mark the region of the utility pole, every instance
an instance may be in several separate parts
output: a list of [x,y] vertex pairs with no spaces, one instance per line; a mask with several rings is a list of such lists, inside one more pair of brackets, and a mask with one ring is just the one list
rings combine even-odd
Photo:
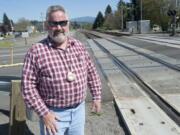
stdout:
[[11,31],[14,32],[14,28],[12,22],[12,20],[10,20],[10,23]]
[[133,2],[132,1],[131,8],[131,21],[134,21],[135,20],[135,16],[134,11],[135,13],[134,9],[135,11],[135,6]]
[[124,28],[124,19],[123,6],[123,0],[120,1],[121,4],[120,9],[121,7],[120,13],[121,11],[121,28],[123,32]]
[[142,0],[140,0],[140,20],[142,20]]
[[177,8],[178,2],[177,4],[178,0],[176,0],[176,1],[175,5],[176,3],[175,7]]
[[42,25],[42,31],[43,33],[45,29],[44,28],[44,17],[42,11],[41,13]]
[[123,13],[123,9],[121,9],[121,28],[123,32],[124,28],[124,18],[123,20],[124,16]]

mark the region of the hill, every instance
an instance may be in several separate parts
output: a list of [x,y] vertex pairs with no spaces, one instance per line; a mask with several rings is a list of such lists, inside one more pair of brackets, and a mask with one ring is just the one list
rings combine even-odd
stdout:
[[84,17],[80,17],[71,19],[71,22],[84,23],[93,23],[95,19],[95,17],[86,16]]

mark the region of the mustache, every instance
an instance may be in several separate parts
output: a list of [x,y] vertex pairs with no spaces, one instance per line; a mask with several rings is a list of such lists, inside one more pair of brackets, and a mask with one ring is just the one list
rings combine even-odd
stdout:
[[63,30],[57,30],[53,32],[53,36],[55,36],[62,33],[63,34],[65,34],[65,31]]

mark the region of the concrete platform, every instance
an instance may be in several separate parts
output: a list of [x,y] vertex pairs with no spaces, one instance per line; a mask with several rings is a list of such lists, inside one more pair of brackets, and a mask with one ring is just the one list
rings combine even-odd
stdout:
[[[147,134],[165,134],[170,135],[174,134],[176,135],[180,133],[179,127],[152,101],[141,89],[141,88],[134,83],[118,69],[112,60],[104,55],[102,59],[102,52],[95,47],[95,43],[91,40],[88,41],[91,46],[92,50],[94,50],[94,54],[97,58],[99,62],[104,73],[107,77],[116,102],[127,126],[132,134],[142,135]],[[134,70],[138,72],[139,71],[146,70],[142,72],[151,74],[153,70],[157,77],[159,71],[155,72],[156,70],[152,69],[154,67],[161,67],[161,65],[141,57],[134,53],[123,48],[117,46],[103,39],[94,39],[114,54],[126,64]],[[140,75],[144,76],[141,72]],[[143,79],[147,77],[146,75]],[[178,103],[176,100],[176,104]]]

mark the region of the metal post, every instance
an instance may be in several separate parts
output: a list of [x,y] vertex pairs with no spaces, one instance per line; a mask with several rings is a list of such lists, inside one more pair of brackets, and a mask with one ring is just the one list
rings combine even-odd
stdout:
[[25,39],[25,45],[27,45],[27,38],[25,36],[24,41]]
[[121,0],[121,28],[123,32],[124,26],[124,20],[123,15],[124,17],[123,13],[124,15],[123,10],[123,0]]
[[10,64],[13,64],[13,47],[11,47],[10,50]]
[[121,6],[122,10],[121,8],[121,28],[123,32],[124,27],[124,23],[123,20],[124,22],[123,15],[123,6]]
[[142,0],[139,2],[141,2],[140,5],[140,11],[141,9],[140,14],[140,20],[142,20]]
[[173,24],[172,29],[172,34],[169,36],[175,36],[176,34],[176,15],[173,16],[173,21],[172,26]]

